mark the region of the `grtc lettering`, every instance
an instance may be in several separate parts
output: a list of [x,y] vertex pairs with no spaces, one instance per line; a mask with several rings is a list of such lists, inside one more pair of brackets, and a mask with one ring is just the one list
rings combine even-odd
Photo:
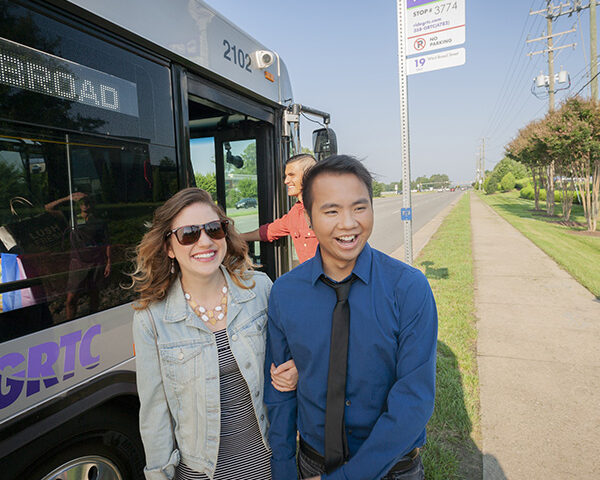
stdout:
[[[82,330],[69,333],[60,337],[59,343],[51,341],[32,346],[28,349],[27,358],[19,352],[11,352],[0,357],[0,409],[6,408],[18,399],[26,384],[26,397],[39,393],[42,381],[47,389],[48,388],[75,376],[77,353],[79,349],[79,364],[86,369],[96,368],[100,363],[100,357],[92,354],[91,350],[92,339],[101,333],[101,325],[97,324],[89,328],[84,334]],[[64,349],[64,363],[62,370],[62,376],[57,374],[55,368],[59,358],[61,349]],[[4,370],[10,367],[14,372],[4,375]]]

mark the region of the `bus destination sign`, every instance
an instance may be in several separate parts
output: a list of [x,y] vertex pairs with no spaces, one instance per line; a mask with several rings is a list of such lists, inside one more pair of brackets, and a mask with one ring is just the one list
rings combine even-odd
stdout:
[[457,46],[465,42],[465,0],[406,0],[406,47],[407,55],[421,54],[428,51]]
[[115,112],[138,117],[137,87],[134,83],[94,69],[0,38],[0,84],[2,84]]

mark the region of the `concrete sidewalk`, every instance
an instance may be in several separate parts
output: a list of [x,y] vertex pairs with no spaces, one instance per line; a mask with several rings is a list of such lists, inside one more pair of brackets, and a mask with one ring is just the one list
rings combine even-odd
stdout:
[[480,380],[481,418],[484,480],[600,479],[600,302],[543,252],[491,209],[475,194],[471,194],[472,235],[475,281],[475,302],[478,321],[478,361]]

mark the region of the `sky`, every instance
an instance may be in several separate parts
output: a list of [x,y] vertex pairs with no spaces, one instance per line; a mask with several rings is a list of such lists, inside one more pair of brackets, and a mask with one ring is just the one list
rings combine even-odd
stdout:
[[[292,1],[272,0],[207,0],[209,5],[266,46],[279,54],[287,66],[291,79],[295,101],[331,113],[331,126],[337,134],[339,153],[353,154],[362,160],[379,181],[390,182],[402,178],[398,68],[397,14],[395,1],[315,0]],[[466,5],[466,61],[466,65],[408,76],[409,133],[411,178],[445,172],[454,183],[472,182],[475,178],[476,160],[485,141],[485,168],[490,169],[503,158],[504,147],[522,127],[534,119],[543,117],[548,109],[548,98],[536,98],[531,92],[534,77],[548,70],[547,55],[527,56],[528,52],[543,50],[546,42],[539,41],[527,44],[525,40],[545,36],[546,18],[528,13],[546,7],[546,0],[466,0]],[[556,94],[556,106],[568,95],[577,93],[589,80],[589,8],[576,15],[560,17],[553,22],[553,32],[557,33],[577,28],[575,32],[555,37],[555,46],[578,44],[573,48],[566,48],[555,52],[555,72],[566,69],[571,77],[571,87]],[[319,127],[303,120],[301,126],[303,146],[311,147],[311,131]],[[590,96],[588,85],[580,94]],[[538,96],[546,92],[542,89],[537,89]]]

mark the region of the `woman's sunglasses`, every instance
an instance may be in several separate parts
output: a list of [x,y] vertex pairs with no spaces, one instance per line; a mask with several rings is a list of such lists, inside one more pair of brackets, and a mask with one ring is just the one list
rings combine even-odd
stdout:
[[180,244],[185,246],[195,244],[199,239],[203,229],[209,237],[216,240],[224,238],[226,235],[226,228],[229,222],[227,219],[222,221],[214,221],[201,225],[193,225],[183,226],[168,232],[167,231],[166,238],[168,238],[174,234]]

